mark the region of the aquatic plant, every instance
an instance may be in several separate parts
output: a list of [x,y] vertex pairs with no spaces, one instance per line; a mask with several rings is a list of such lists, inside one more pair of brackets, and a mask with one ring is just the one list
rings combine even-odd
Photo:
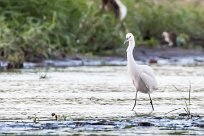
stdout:
[[[181,107],[181,108],[174,109],[166,113],[166,115],[170,113],[178,110],[183,109],[185,110],[186,114],[180,113],[182,114],[178,114],[183,116],[184,115],[188,117],[188,118],[192,118],[192,115],[190,110],[191,100],[191,83],[189,80],[188,98],[185,98],[182,94],[183,90],[178,89],[177,87],[173,85],[174,88],[179,92],[180,92],[181,95],[184,101],[185,105],[185,107]],[[187,102],[188,99],[188,104]]]
[[39,123],[39,117],[37,117],[37,114],[34,114],[33,121],[35,123]]
[[187,103],[186,99],[182,94],[181,92],[183,92],[175,86],[173,86],[176,90],[180,92],[183,98],[185,103],[185,107],[183,108],[185,111],[188,118],[192,118],[192,115],[190,109],[190,101],[191,97],[190,99],[191,88],[191,84],[190,83],[189,91],[189,95],[188,99],[189,103]]

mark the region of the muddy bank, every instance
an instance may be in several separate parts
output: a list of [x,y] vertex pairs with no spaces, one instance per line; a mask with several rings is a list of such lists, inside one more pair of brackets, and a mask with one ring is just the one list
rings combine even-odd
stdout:
[[163,48],[136,48],[134,52],[135,53],[135,57],[137,57],[141,59],[143,59],[140,57],[159,57],[169,59],[173,57],[188,57],[192,56],[193,57],[200,56],[204,56],[204,52],[203,49],[191,49],[175,48],[176,47],[172,48],[165,47]]
[[[204,54],[203,50],[199,49],[192,49],[172,48],[136,48],[134,51],[134,57],[136,61],[141,64],[147,64],[168,65],[180,65],[189,66],[204,65]],[[60,67],[81,66],[122,66],[126,65],[126,53],[124,49],[123,53],[124,52],[122,56],[120,57],[113,57],[115,56],[107,57],[101,57],[99,56],[89,57],[81,55],[75,56],[71,56],[64,59],[56,59],[44,60],[40,62],[25,62],[22,64],[15,66],[15,64],[13,64],[7,61],[0,61],[0,68],[4,69],[17,68],[25,68],[46,67]]]
[[[204,52],[201,50],[197,49],[190,49],[192,50],[187,49],[175,48],[162,48],[164,49],[158,48],[159,49],[153,48],[136,48],[134,51],[134,57],[137,62],[141,64],[147,64],[168,65],[181,65],[188,66],[204,65]],[[88,57],[82,56],[74,57],[70,57],[66,59],[62,60],[46,60],[40,63],[34,63],[26,62],[23,64],[24,68],[43,67],[59,67],[80,66],[122,66],[126,65],[126,53],[124,50],[124,54],[123,57],[113,57],[115,56],[109,57]]]
[[160,65],[180,65],[189,66],[204,65],[204,53],[202,49],[192,49],[174,48],[138,48],[134,50],[134,58],[148,64],[148,63],[152,64],[153,63]]

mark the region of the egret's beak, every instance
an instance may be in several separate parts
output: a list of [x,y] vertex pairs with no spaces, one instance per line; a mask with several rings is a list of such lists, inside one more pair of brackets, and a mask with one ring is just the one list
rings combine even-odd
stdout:
[[128,42],[128,40],[127,38],[124,42],[124,44]]

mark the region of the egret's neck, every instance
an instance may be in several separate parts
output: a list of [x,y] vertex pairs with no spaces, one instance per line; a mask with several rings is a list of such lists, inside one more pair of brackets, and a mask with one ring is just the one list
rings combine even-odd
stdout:
[[136,64],[133,54],[133,51],[135,46],[135,42],[134,39],[132,39],[129,41],[129,45],[127,49],[127,65],[128,71],[131,77],[134,78],[139,75],[137,70],[138,68],[137,62]]
[[129,45],[127,49],[127,57],[128,61],[134,61],[133,52],[135,46],[135,42],[134,39],[133,39],[129,41]]

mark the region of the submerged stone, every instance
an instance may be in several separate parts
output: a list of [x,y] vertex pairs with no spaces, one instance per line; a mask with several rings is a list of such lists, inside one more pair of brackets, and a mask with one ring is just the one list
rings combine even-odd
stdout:
[[143,127],[150,126],[154,126],[152,123],[148,122],[138,122],[138,126],[145,126]]

